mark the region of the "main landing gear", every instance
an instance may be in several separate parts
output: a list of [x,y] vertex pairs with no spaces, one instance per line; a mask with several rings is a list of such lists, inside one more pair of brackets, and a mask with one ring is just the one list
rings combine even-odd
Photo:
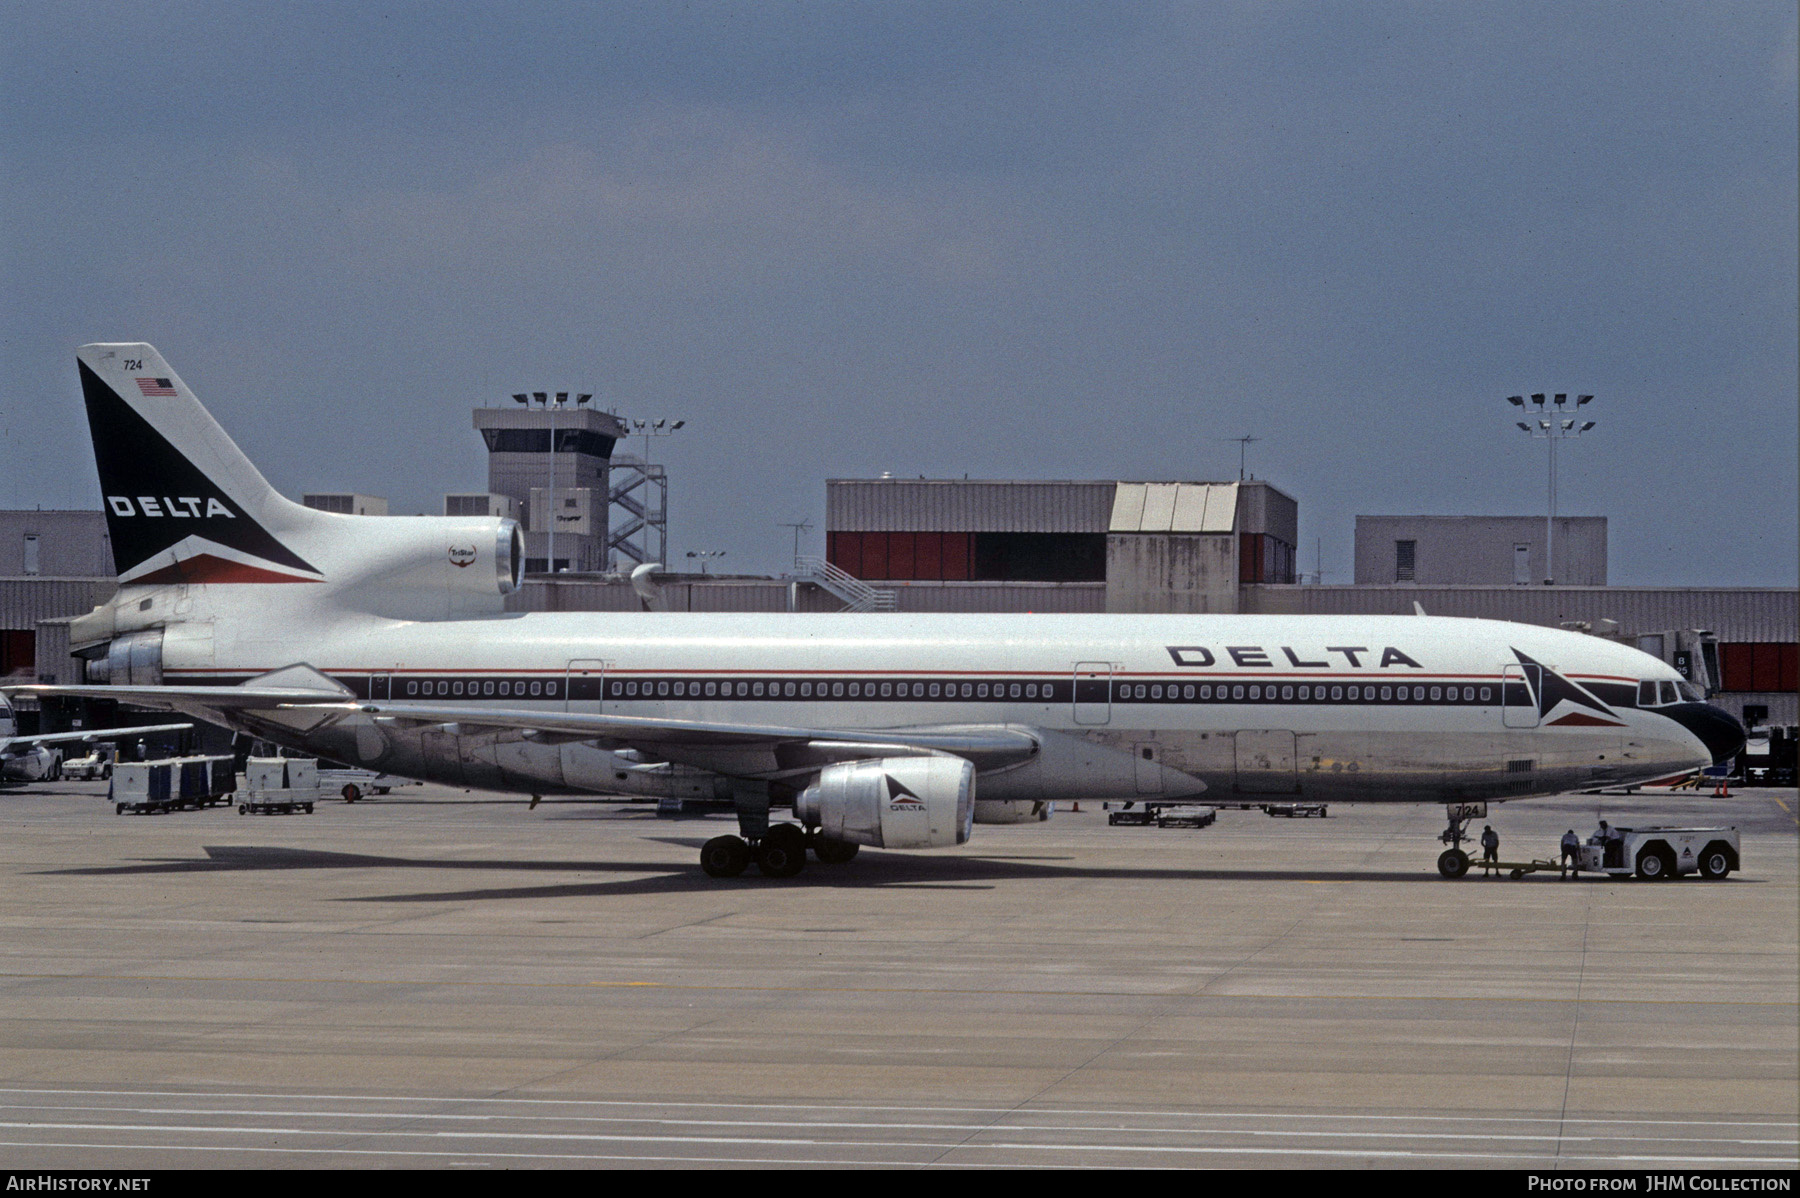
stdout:
[[753,861],[765,876],[780,878],[794,877],[803,870],[809,850],[821,865],[845,864],[857,855],[860,845],[828,838],[794,823],[770,824],[761,837],[751,840],[735,835],[714,837],[701,848],[701,866],[711,877],[734,877],[742,874]]
[[740,876],[752,861],[767,877],[784,878],[796,876],[804,869],[809,850],[820,864],[833,865],[847,863],[857,854],[859,845],[822,836],[817,829],[808,829],[797,823],[769,823],[770,795],[767,783],[744,781],[734,787],[733,800],[739,824],[739,835],[718,836],[708,841],[701,849],[701,866],[712,877]]

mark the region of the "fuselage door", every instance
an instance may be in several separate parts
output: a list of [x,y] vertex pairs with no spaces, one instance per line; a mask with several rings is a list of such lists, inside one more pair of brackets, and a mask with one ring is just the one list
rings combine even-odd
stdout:
[[1136,792],[1141,795],[1161,794],[1164,789],[1158,747],[1153,743],[1140,743],[1133,746]]
[[1296,736],[1291,730],[1241,730],[1235,733],[1235,757],[1237,788],[1240,792],[1258,794],[1293,794],[1299,791],[1295,760]]
[[601,701],[604,695],[605,673],[605,662],[598,659],[572,659],[567,664],[563,693],[565,710],[598,713],[602,711]]
[[1534,664],[1509,664],[1502,667],[1502,713],[1504,727],[1526,729],[1538,727],[1539,722],[1538,696],[1541,686],[1541,666]]
[[1076,725],[1097,726],[1110,723],[1113,665],[1109,662],[1077,662],[1074,668],[1073,697],[1073,718]]

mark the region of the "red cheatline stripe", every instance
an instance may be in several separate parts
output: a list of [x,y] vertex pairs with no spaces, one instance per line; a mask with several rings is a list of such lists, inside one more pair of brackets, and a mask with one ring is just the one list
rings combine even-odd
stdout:
[[[1066,680],[1072,676],[1070,671],[975,670],[971,671],[937,671],[913,669],[823,669],[630,667],[621,666],[603,671],[552,668],[460,667],[447,665],[430,667],[320,667],[325,674],[449,675],[528,675],[594,677],[613,675],[720,676],[742,677],[771,676],[784,678],[802,676],[900,678],[1008,678]],[[1354,683],[1426,684],[1437,681],[1502,683],[1501,677],[1485,675],[1299,675],[1275,673],[1190,672],[1177,674],[1117,672],[1109,676],[1117,681],[1127,679],[1254,682],[1266,679],[1305,679]],[[242,667],[198,667],[166,672],[169,677],[195,675],[256,675],[279,667],[246,666]],[[1110,675],[1083,675],[1089,680],[1102,680]],[[290,581],[312,581],[298,577]]]
[[200,554],[128,581],[129,585],[156,583],[296,583],[319,582],[323,579],[288,574],[227,560],[210,554]]

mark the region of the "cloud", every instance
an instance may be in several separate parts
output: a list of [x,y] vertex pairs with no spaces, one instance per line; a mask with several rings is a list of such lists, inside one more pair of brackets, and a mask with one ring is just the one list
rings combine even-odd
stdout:
[[[1307,530],[1347,564],[1350,513],[1392,510],[1534,511],[1543,469],[1529,445],[1508,442],[1500,397],[1523,387],[1601,393],[1604,433],[1571,462],[1570,503],[1627,521],[1664,503],[1670,477],[1705,467],[1713,508],[1658,515],[1684,552],[1675,562],[1615,527],[1615,579],[1792,580],[1797,239],[1794,84],[1769,79],[1794,46],[1792,11],[1754,4],[1714,10],[1092,5],[309,6],[272,10],[180,5],[26,8],[6,60],[0,212],[8,293],[0,349],[15,384],[7,424],[25,401],[50,453],[6,460],[13,503],[87,472],[68,349],[95,336],[154,339],[282,486],[384,492],[404,511],[480,484],[481,451],[461,409],[521,388],[578,387],[637,414],[687,416],[691,426],[666,446],[676,481],[677,539],[732,549],[733,565],[778,564],[783,520],[818,512],[826,475],[877,472],[1092,477],[1219,477],[1237,468],[1229,436],[1258,434],[1251,466],[1297,493]],[[1766,510],[1773,548],[1717,536],[1717,509]],[[1693,435],[1696,396],[1708,403],[1705,436]]]

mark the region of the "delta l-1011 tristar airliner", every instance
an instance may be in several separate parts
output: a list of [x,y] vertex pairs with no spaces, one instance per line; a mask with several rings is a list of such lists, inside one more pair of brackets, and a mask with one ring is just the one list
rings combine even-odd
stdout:
[[718,800],[735,808],[741,834],[712,838],[700,854],[707,873],[794,875],[808,859],[844,863],[863,845],[914,850],[965,843],[975,823],[1040,819],[1057,800],[1216,797],[1223,801],[1445,802],[1451,815],[1440,869],[1464,874],[1463,824],[1485,802],[1661,779],[1697,770],[1738,749],[1743,729],[1665,664],[1628,646],[1567,631],[1474,619],[1344,616],[505,613],[502,600],[521,582],[523,536],[510,519],[345,516],[308,509],[278,495],[149,344],[86,345],[77,358],[121,588],[113,602],[75,621],[70,634],[93,685],[25,688],[43,693],[105,695],[189,714],[301,750],[409,777],[533,795],[583,793]]

